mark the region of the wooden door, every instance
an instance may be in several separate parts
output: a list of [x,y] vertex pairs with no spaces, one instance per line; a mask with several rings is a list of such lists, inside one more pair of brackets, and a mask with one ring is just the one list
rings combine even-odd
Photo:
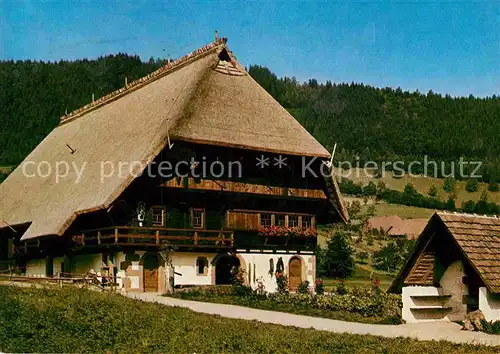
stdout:
[[302,263],[300,258],[295,257],[290,260],[289,265],[289,289],[292,291],[298,290],[297,289],[299,285],[302,281]]
[[158,292],[158,270],[159,266],[158,257],[154,255],[148,254],[144,256],[143,267],[143,272],[144,292]]

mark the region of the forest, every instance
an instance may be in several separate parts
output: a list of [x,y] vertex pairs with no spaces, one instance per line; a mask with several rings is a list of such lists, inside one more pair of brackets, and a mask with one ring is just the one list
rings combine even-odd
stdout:
[[[329,150],[337,143],[336,160],[341,161],[378,161],[422,161],[423,155],[440,162],[450,163],[462,157],[467,161],[482,161],[482,179],[488,183],[500,177],[500,146],[497,141],[500,134],[500,97],[477,98],[472,96],[455,98],[432,93],[408,92],[398,88],[378,88],[356,83],[320,83],[314,79],[302,83],[293,78],[279,78],[265,67],[253,65],[248,68],[249,74],[286,108]],[[0,157],[0,166],[18,165],[32,149],[57,125],[60,116],[90,102],[93,95],[96,99],[124,85],[125,76],[130,81],[145,75],[163,65],[165,61],[159,59],[143,62],[139,57],[120,53],[91,60],[49,62],[31,61],[0,61]]]
[[[350,161],[355,165],[358,156],[361,165],[366,161],[404,161],[406,166],[410,161],[423,161],[424,155],[438,163],[439,169],[436,177],[446,176],[450,171],[450,163],[459,161],[462,156],[464,161],[482,161],[481,173],[485,182],[497,181],[500,176],[500,146],[498,142],[500,135],[500,97],[495,95],[487,98],[442,96],[431,91],[425,93],[404,91],[400,88],[377,88],[357,83],[319,83],[314,78],[303,84],[292,78],[279,78],[264,66],[250,66],[249,72],[261,85],[300,121],[303,126],[330,151],[336,142],[339,147],[334,158],[338,161]],[[472,166],[465,166],[465,174],[472,173]],[[445,170],[440,170],[443,162]]]

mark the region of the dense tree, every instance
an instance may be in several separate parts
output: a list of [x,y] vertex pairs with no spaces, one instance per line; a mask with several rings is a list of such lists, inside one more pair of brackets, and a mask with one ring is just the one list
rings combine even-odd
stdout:
[[324,276],[342,279],[348,278],[353,273],[355,266],[353,258],[353,251],[350,245],[346,233],[337,230],[335,233],[328,241],[326,249],[322,250],[322,254],[320,258],[321,263],[320,266],[320,274]]
[[141,61],[138,56],[131,56],[124,54],[118,54],[99,58],[95,60],[62,61],[56,62],[24,61],[0,61],[0,120],[0,166],[19,164],[32,149],[59,123],[59,117],[90,102],[93,94],[95,99],[124,86],[125,78],[130,82],[151,72],[165,63],[161,60],[153,60],[146,63]]
[[404,238],[402,239],[398,239],[395,241],[391,241],[385,246],[378,251],[373,254],[373,266],[377,269],[382,270],[393,273],[397,273],[404,264],[406,260],[411,254],[414,248],[415,242],[414,240],[409,240]]

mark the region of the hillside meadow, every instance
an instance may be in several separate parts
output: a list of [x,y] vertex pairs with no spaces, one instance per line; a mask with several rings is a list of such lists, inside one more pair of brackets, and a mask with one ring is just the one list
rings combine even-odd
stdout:
[[151,353],[219,353],[228,352],[251,353],[317,353],[322,352],[343,353],[491,353],[496,348],[467,345],[458,345],[445,342],[420,341],[399,338],[393,339],[369,336],[330,333],[316,330],[265,324],[254,321],[237,320],[197,313],[181,308],[173,308],[158,304],[141,302],[115,294],[107,294],[75,288],[51,289],[41,289],[0,286],[0,351],[11,352]]
[[[349,176],[348,178],[354,182],[366,185],[371,181],[376,184],[382,180],[386,185],[386,187],[393,190],[402,191],[407,184],[412,184],[418,193],[428,196],[429,188],[433,185],[436,187],[439,199],[443,201],[447,200],[450,194],[443,190],[444,179],[431,177],[403,175],[402,177],[395,178],[390,171],[386,171],[385,176],[378,178],[372,177],[370,173],[366,173],[361,169],[354,168],[343,172],[343,176]],[[500,192],[494,192],[488,191],[488,183],[479,182],[476,192],[468,192],[466,189],[466,181],[457,180],[455,183],[456,206],[460,206],[468,200],[479,201],[483,192],[486,191],[490,202],[500,203]]]

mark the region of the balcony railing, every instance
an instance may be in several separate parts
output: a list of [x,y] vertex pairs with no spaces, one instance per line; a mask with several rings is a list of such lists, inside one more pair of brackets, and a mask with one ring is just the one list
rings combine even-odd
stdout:
[[234,247],[234,231],[226,230],[185,229],[179,228],[143,227],[117,226],[115,227],[101,228],[92,230],[88,230],[79,235],[73,235],[72,240],[75,248],[86,247],[99,247],[115,245],[124,246],[139,246],[158,247],[165,244],[177,247],[194,248],[230,248]]

